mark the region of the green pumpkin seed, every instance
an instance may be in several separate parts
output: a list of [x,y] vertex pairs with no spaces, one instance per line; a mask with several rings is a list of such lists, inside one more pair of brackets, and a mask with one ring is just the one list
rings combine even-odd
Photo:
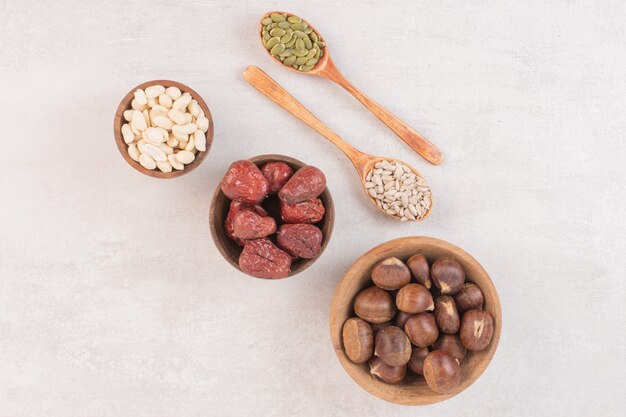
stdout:
[[265,45],[267,49],[271,49],[276,45],[280,43],[280,38],[278,37],[272,37],[267,41]]
[[291,24],[291,27],[295,32],[296,30],[303,31],[307,28],[308,28],[308,24],[305,22],[298,22],[300,23],[295,23]]
[[302,22],[302,19],[299,17],[294,15],[287,17],[287,21],[291,23],[298,23]]
[[288,48],[286,48],[284,52],[279,55],[283,57],[291,56],[293,52],[293,50]]
[[324,43],[326,42],[323,42],[319,41],[321,42],[316,42],[316,44],[320,49],[324,48],[326,44]]
[[312,32],[309,36],[310,38],[313,42],[317,42],[319,40],[318,35],[314,32]]
[[283,29],[290,28],[290,23],[286,21],[282,21],[284,22],[278,22],[277,27],[278,27]]
[[312,33],[312,29],[311,28],[307,28],[303,31],[307,34],[311,34]]
[[289,66],[294,65],[297,59],[297,57],[293,55],[292,55],[288,57],[282,62],[286,65]]
[[308,60],[305,55],[301,57],[297,57],[295,61],[296,66],[297,65],[301,65],[305,64]]
[[315,54],[316,54],[316,50],[314,49],[312,49],[308,51],[307,58],[310,59],[314,58]]
[[268,18],[263,19],[261,22],[263,26],[265,26],[270,24],[274,21],[272,19],[268,17]]
[[293,34],[291,33],[287,33],[280,38],[280,42],[285,44],[291,41]]
[[284,29],[278,28],[274,28],[269,32],[271,36],[282,37],[286,33]]
[[286,20],[284,16],[280,14],[276,13],[274,13],[270,15],[271,20],[274,22],[281,22]]
[[290,48],[294,46],[297,39],[298,38],[293,37],[289,42],[285,43],[285,46],[288,48]]
[[299,52],[304,52],[305,50],[305,43],[302,38],[298,38],[295,43],[295,49]]
[[317,65],[318,59],[314,58],[310,59],[304,64],[307,66],[314,66],[316,63]]
[[296,64],[292,65],[292,68],[297,69],[298,69],[298,65],[294,65]]
[[272,56],[276,56],[284,52],[285,50],[286,49],[284,44],[278,43],[271,48],[270,52]]
[[312,66],[306,66],[300,65],[298,69],[303,72],[307,72],[311,70],[314,67]]
[[313,44],[309,37],[307,36],[308,37],[302,38],[304,42],[306,49],[310,49],[313,48]]
[[272,37],[265,31],[264,31],[262,36],[265,41],[267,41]]
[[304,32],[300,31],[293,31],[294,35],[295,36],[299,38],[303,38],[307,36]]
[[314,49],[316,49],[316,52],[314,58],[319,59],[321,57],[321,53],[322,53],[320,48],[316,46],[315,44]]
[[297,50],[299,49],[294,49],[292,54],[298,57],[306,57],[308,55],[308,51],[306,49],[302,51]]

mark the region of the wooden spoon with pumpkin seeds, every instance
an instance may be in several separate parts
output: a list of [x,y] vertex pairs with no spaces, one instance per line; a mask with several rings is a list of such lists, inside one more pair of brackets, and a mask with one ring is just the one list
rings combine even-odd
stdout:
[[[368,198],[380,211],[396,220],[404,221],[409,220],[424,220],[430,215],[433,205],[433,199],[430,189],[419,172],[405,163],[394,158],[378,157],[367,154],[355,148],[340,137],[318,119],[300,103],[258,67],[250,65],[243,73],[244,79],[260,92],[312,128],[335,145],[351,160],[361,179],[363,189]],[[409,172],[411,176],[415,177],[418,183],[428,189],[428,205],[423,207],[418,216],[409,215],[405,216],[400,216],[382,207],[382,196],[375,197],[368,185],[371,184],[372,174],[376,169],[380,169],[388,161],[392,161],[403,168],[405,172]]]
[[279,11],[272,11],[264,15],[260,21],[259,36],[263,45],[270,56],[290,70],[301,73],[321,76],[338,84],[350,93],[384,123],[399,137],[426,160],[433,164],[437,165],[443,162],[443,155],[437,147],[409,126],[355,87],[339,71],[331,59],[324,41],[317,31],[307,22],[295,15]]

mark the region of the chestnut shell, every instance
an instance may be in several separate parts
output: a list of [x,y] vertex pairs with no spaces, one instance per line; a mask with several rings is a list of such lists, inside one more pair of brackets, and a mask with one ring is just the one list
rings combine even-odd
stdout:
[[396,312],[396,306],[388,292],[380,288],[374,286],[363,290],[356,296],[354,303],[354,309],[357,316],[370,323],[383,323],[391,320],[394,316]]
[[387,326],[377,331],[375,338],[375,349],[374,354],[380,358],[384,363],[390,366],[400,366],[404,365],[409,361],[411,354],[411,344],[406,334],[399,328],[395,326]]
[[401,288],[396,295],[396,305],[399,310],[404,312],[413,314],[425,311],[433,310],[434,306],[432,294],[423,285],[415,283],[409,283]]
[[411,273],[408,267],[399,259],[394,257],[390,257],[379,262],[372,267],[371,276],[372,280],[376,286],[386,290],[397,290],[410,282],[411,278]]
[[414,315],[406,321],[404,329],[406,334],[414,345],[421,347],[425,347],[434,343],[437,339],[439,335],[439,332],[434,315],[430,313],[424,312]]
[[424,285],[428,290],[432,286],[430,274],[430,269],[427,258],[423,255],[417,254],[409,258],[407,262],[406,261],[408,267],[412,273],[418,283]]
[[446,257],[443,257],[436,260],[431,267],[431,275],[433,282],[443,295],[452,295],[459,291],[462,287],[465,281],[465,273],[460,263],[454,259]]
[[374,348],[374,337],[372,328],[370,324],[360,318],[352,317],[345,322],[342,329],[342,338],[345,353],[351,361],[358,364],[363,363],[369,360],[373,354]]
[[452,392],[460,385],[462,373],[459,364],[453,356],[447,352],[443,351],[435,351],[428,354],[424,360],[424,364],[423,368],[424,376],[429,387],[434,391],[441,394],[447,394]]
[[390,366],[386,364],[377,356],[373,356],[368,362],[370,369],[370,373],[376,376],[385,382],[391,384],[398,384],[402,382],[406,374],[406,365],[398,366]]

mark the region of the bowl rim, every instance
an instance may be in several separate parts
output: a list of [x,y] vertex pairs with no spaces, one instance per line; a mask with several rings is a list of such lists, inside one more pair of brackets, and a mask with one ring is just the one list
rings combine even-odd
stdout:
[[[364,390],[377,397],[396,404],[417,406],[432,404],[446,400],[455,396],[463,391],[479,379],[490,363],[497,350],[501,334],[502,318],[500,301],[495,286],[488,273],[477,260],[464,250],[453,244],[441,239],[427,236],[410,236],[395,239],[381,243],[360,256],[348,269],[336,286],[331,303],[329,319],[331,342],[338,360],[348,375]],[[394,385],[386,384],[369,375],[365,376],[357,369],[368,364],[355,365],[346,356],[342,346],[341,333],[343,322],[339,316],[344,314],[345,304],[340,300],[348,292],[346,288],[352,280],[359,280],[362,276],[355,275],[355,270],[364,266],[372,266],[377,262],[387,257],[394,256],[399,247],[408,246],[424,245],[433,246],[438,249],[454,252],[457,259],[463,264],[471,264],[482,278],[481,290],[492,294],[489,308],[494,320],[494,332],[490,343],[487,349],[475,353],[481,355],[480,361],[470,370],[471,374],[463,379],[459,387],[449,394],[438,394],[433,391],[432,395],[426,396],[407,395],[411,393],[404,385]],[[384,390],[379,389],[380,384],[389,388]],[[356,292],[350,296],[350,300],[354,298]]]
[[[247,273],[241,270],[238,263],[231,258],[217,236],[216,226],[213,220],[215,215],[216,202],[219,196],[227,198],[223,193],[220,186],[221,182],[220,178],[211,197],[209,209],[209,227],[213,242],[224,259],[235,269],[249,277],[266,281],[281,281],[295,276],[307,269],[321,258],[331,239],[335,220],[333,198],[327,185],[321,195],[325,195],[327,202],[325,206],[325,221],[329,221],[328,231],[323,237],[320,253],[316,258],[305,260],[303,265],[295,272],[292,270],[286,277],[278,278],[261,278]],[[308,164],[292,157],[280,154],[264,154],[246,158],[257,166],[259,162],[287,162],[296,165],[307,166]]]
[[[158,79],[144,82],[134,87],[123,97],[118,106],[115,113],[113,126],[115,143],[120,153],[126,162],[132,167],[143,174],[153,178],[164,179],[176,178],[189,173],[196,169],[206,158],[211,148],[214,138],[214,122],[208,106],[200,94],[185,84],[172,80]],[[121,132],[122,123],[126,123],[123,115],[124,111],[129,110],[134,96],[134,92],[138,89],[144,89],[153,85],[164,85],[166,88],[171,86],[179,88],[182,92],[188,92],[199,104],[209,122],[209,127],[205,135],[207,143],[205,151],[196,153],[198,156],[190,164],[186,165],[184,170],[173,170],[169,173],[163,172],[158,169],[152,170],[148,170],[132,159],[127,152],[128,146],[124,141]]]

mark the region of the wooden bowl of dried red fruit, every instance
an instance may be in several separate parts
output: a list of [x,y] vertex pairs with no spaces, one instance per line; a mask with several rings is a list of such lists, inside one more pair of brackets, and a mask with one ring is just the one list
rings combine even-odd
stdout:
[[249,159],[232,162],[213,195],[209,213],[211,233],[216,246],[225,259],[236,268],[250,276],[266,279],[279,279],[293,276],[309,267],[323,252],[331,237],[334,221],[334,207],[324,174],[317,168],[290,157],[281,155],[261,155]]

